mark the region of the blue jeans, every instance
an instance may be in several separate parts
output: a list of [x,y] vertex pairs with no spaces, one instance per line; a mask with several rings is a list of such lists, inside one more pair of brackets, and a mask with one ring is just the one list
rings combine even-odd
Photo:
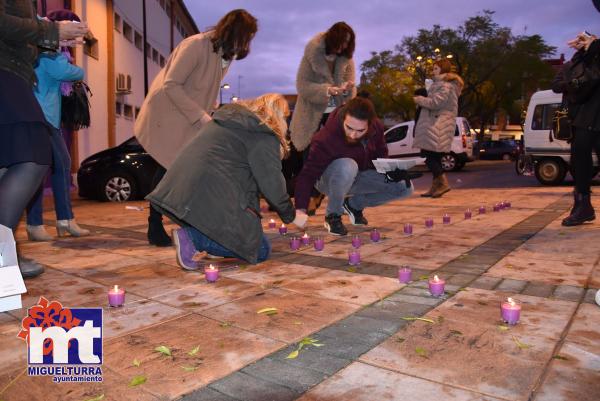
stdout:
[[[183,228],[191,239],[197,251],[205,251],[212,255],[233,258],[243,259],[228,249],[211,239],[195,228],[190,226],[183,227]],[[263,232],[262,237],[261,244],[257,259],[258,264],[268,259],[271,251],[271,245],[265,234]]]
[[[51,170],[51,182],[57,220],[69,220],[73,218],[70,195],[70,177],[71,159],[62,134],[60,130],[53,128],[51,138],[53,164]],[[27,207],[27,225],[38,226],[43,224],[43,184]]]
[[341,158],[335,160],[328,166],[316,184],[317,189],[328,197],[327,215],[334,214],[343,215],[343,202],[347,196],[350,207],[356,210],[362,210],[368,207],[378,206],[395,200],[410,196],[413,191],[413,186],[407,188],[405,182],[386,182],[385,176],[372,169],[360,171],[356,162],[350,158]]

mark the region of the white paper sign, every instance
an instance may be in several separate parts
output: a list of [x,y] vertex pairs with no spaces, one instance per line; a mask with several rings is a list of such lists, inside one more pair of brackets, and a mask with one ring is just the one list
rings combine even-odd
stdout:
[[26,288],[18,265],[15,241],[11,230],[4,226],[0,225],[0,312],[22,308],[21,299],[21,294],[26,292]]

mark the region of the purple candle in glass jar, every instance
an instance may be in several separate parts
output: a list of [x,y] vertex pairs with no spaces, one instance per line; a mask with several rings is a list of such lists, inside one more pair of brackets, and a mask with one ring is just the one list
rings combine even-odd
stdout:
[[450,224],[451,220],[451,218],[449,214],[444,214],[443,217],[443,224]]
[[359,235],[354,235],[351,241],[352,246],[355,248],[360,248],[361,244],[361,240]]
[[282,236],[283,235],[287,234],[287,228],[283,222],[279,228],[279,232]]
[[467,209],[464,214],[464,218],[467,219],[471,219],[472,217],[472,213],[471,209]]
[[316,237],[313,244],[316,251],[322,251],[324,248],[324,239],[321,237]]
[[434,222],[432,218],[426,218],[425,221],[425,227],[429,229],[433,228]]
[[276,227],[276,223],[274,219],[270,219],[269,223],[268,224],[268,228],[271,229],[275,229]]
[[408,223],[407,222],[404,226],[404,234],[408,235],[412,235],[413,231],[413,227],[412,224]]
[[412,279],[412,270],[407,266],[403,266],[399,268],[398,273],[398,277],[400,282],[403,283],[409,283]]
[[380,241],[381,237],[379,232],[377,229],[373,229],[370,234],[370,238],[372,242],[376,242]]
[[505,203],[505,207],[507,208],[511,208],[511,203],[512,202],[508,201],[503,202]]
[[438,278],[438,276],[434,274],[434,278],[429,280],[428,284],[430,293],[435,297],[438,297],[444,294],[445,281],[442,279]]
[[500,205],[499,204],[495,204],[493,207],[493,211],[495,212],[499,212],[501,209]]
[[479,214],[484,214],[486,213],[486,209],[485,206],[480,206],[478,210]]
[[298,250],[300,247],[301,240],[297,237],[292,237],[290,240],[290,249],[293,250]]
[[302,245],[306,245],[305,246],[310,244],[310,237],[306,232],[302,237],[301,239]]
[[501,303],[501,315],[503,321],[510,325],[514,325],[518,323],[520,319],[521,306],[517,303],[511,298],[509,297],[506,302]]
[[114,288],[110,289],[108,293],[108,296],[109,306],[114,307],[119,307],[123,305],[125,300],[125,291],[117,285],[115,285]]
[[360,258],[360,253],[358,249],[352,249],[348,252],[349,258],[349,264],[354,266],[360,264],[361,259]]
[[219,269],[214,266],[211,264],[206,268],[204,270],[205,278],[207,282],[212,283],[216,282],[218,280],[219,276]]

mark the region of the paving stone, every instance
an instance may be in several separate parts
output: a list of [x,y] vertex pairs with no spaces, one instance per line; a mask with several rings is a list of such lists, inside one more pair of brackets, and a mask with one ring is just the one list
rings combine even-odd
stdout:
[[409,303],[427,305],[431,306],[435,306],[442,302],[444,299],[431,297],[427,298],[418,296],[395,294],[387,299],[394,302],[405,302]]
[[286,387],[259,379],[240,372],[236,372],[210,385],[209,387],[233,398],[245,401],[292,401],[299,397],[298,393]]
[[518,293],[522,291],[525,287],[527,285],[527,281],[508,279],[504,279],[496,288],[497,291],[502,291]]
[[328,375],[332,375],[345,367],[351,363],[350,359],[345,359],[321,352],[321,347],[317,348],[311,347],[304,347],[297,358],[293,359],[286,359],[287,356],[293,351],[297,349],[297,345],[295,344],[285,348],[268,357],[270,360],[276,360],[291,366],[296,367],[304,368],[317,371]]
[[560,285],[556,287],[553,296],[556,298],[564,300],[573,301],[579,301],[585,289],[580,287],[570,286],[564,285]]
[[427,288],[407,286],[408,287],[405,287],[399,291],[397,293],[401,295],[409,295],[423,297],[430,298],[431,296]]
[[477,276],[476,275],[466,274],[457,274],[447,279],[446,278],[446,283],[463,287],[466,286],[477,278]]
[[262,379],[282,385],[300,393],[306,392],[310,388],[324,380],[329,376],[319,371],[303,368],[303,367],[286,364],[278,360],[265,358],[241,370],[242,372],[257,378]]
[[181,401],[240,401],[239,399],[231,397],[216,391],[207,387],[200,390],[196,391],[181,398]]
[[352,315],[318,332],[318,336],[324,336],[336,338],[348,335],[355,336],[356,340],[360,341],[363,336],[367,335],[374,330],[391,335],[399,329],[399,325],[397,322],[374,319],[368,317]]
[[552,285],[540,283],[531,282],[530,281],[522,292],[522,294],[540,297],[550,297],[554,290],[554,286]]
[[477,279],[472,283],[469,286],[469,287],[482,289],[489,290],[493,289],[502,279],[500,278],[489,276],[482,276]]
[[400,317],[413,316],[422,316],[432,308],[432,306],[424,304],[419,304],[404,302],[392,302],[387,299],[382,305],[374,305],[367,307],[356,313],[357,316],[362,316],[374,319],[407,323]]
[[357,336],[349,334],[342,337],[331,337],[319,336],[319,341],[325,345],[321,347],[320,346],[319,351],[329,355],[332,355],[340,358],[353,360],[376,346],[389,337],[389,335],[381,332],[373,331],[357,340]]
[[599,289],[595,289],[591,288],[586,291],[585,297],[583,302],[587,303],[596,304],[595,300],[595,296],[598,290]]

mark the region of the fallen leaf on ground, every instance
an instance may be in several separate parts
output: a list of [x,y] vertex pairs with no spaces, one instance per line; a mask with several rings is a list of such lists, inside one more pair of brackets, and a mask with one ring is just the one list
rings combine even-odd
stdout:
[[519,341],[517,337],[513,336],[513,340],[517,346],[521,349],[527,349],[532,347],[532,345],[527,344],[520,341]]
[[132,366],[139,367],[140,367],[141,363],[141,360],[140,362],[137,358],[135,359],[134,359],[132,363],[134,365]]
[[415,350],[416,354],[424,358],[428,358],[427,353],[427,352],[424,348],[420,347],[416,347]]
[[398,337],[397,337],[395,341],[399,343],[403,343],[405,340],[404,338]]
[[145,376],[140,376],[142,375],[133,377],[129,384],[129,386],[134,387],[144,383],[148,380],[147,379]]
[[182,369],[187,372],[191,372],[197,370],[197,367],[185,366],[181,366]]
[[408,321],[414,321],[416,320],[425,322],[433,324],[435,323],[435,321],[431,319],[419,317],[402,317],[401,319]]
[[484,306],[488,305],[488,303],[483,301],[477,301],[478,304]]
[[163,354],[168,356],[172,356],[171,351],[167,346],[162,345],[157,347],[156,346],[155,351],[156,351]]
[[199,351],[200,350],[200,346],[199,345],[195,347],[195,348],[188,352],[188,355],[192,356],[196,355]]
[[299,353],[298,349],[293,351],[285,358],[288,359],[294,359],[298,357]]
[[264,308],[257,311],[257,314],[263,314],[270,315],[274,315],[278,313],[278,309],[273,307],[266,307],[268,308]]
[[349,267],[346,269],[348,272],[352,272],[353,273],[357,272],[357,269],[354,267]]
[[463,333],[457,330],[451,330],[450,333],[451,335],[462,336],[463,334]]
[[422,275],[418,277],[418,280],[427,280],[429,277],[429,275]]
[[[90,399],[85,400],[87,401],[100,401],[104,399],[106,395],[102,394],[98,396]],[[1,399],[0,401],[2,401]]]
[[552,358],[554,359],[561,360],[568,360],[568,358],[557,354],[558,355],[554,355]]
[[509,327],[505,325],[498,325],[498,329],[501,331],[508,331],[509,329]]
[[220,327],[225,328],[231,327],[232,325],[232,323],[230,322],[222,322],[221,324],[220,322]]

